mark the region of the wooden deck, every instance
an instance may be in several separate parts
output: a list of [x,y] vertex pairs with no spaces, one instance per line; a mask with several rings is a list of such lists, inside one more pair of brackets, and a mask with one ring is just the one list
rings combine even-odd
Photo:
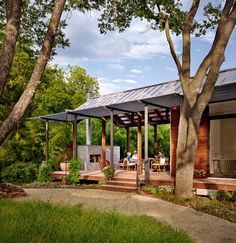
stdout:
[[[217,178],[209,177],[210,178],[198,179],[194,179],[193,186],[193,188],[201,189],[222,190],[232,191],[236,190],[236,179],[221,178]],[[175,178],[172,178],[169,174],[162,172],[151,172],[150,176],[150,180],[149,184],[153,185],[174,186],[175,182]],[[136,172],[134,171],[116,170],[115,173],[113,180],[128,181],[135,181],[136,179]],[[81,171],[80,180],[95,181],[99,181],[104,180],[104,176],[102,172],[100,170],[96,171],[91,171],[89,172]],[[65,176],[65,172],[61,171],[56,171],[51,174],[52,179],[60,179],[64,174]],[[144,180],[144,175],[143,175],[139,178]]]

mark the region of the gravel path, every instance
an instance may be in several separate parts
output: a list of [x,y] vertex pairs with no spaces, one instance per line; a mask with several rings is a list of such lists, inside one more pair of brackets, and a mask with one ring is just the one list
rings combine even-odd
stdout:
[[68,204],[72,205],[81,204],[86,208],[94,208],[107,211],[112,210],[119,212],[128,214],[147,215],[168,223],[175,227],[180,228],[184,230],[199,242],[216,243],[236,242],[236,224],[224,220],[207,214],[196,211],[192,209],[171,203],[155,198],[133,194],[90,189],[25,189],[28,196],[17,200],[38,200],[49,201],[55,203]]

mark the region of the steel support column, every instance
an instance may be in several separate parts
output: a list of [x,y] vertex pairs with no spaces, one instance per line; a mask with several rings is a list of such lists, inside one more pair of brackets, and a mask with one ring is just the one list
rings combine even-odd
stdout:
[[128,127],[126,127],[126,148],[127,152],[130,152],[130,128]]
[[46,132],[45,136],[46,148],[46,152],[45,150],[46,154],[46,161],[50,160],[49,159],[49,122],[50,121],[46,120],[45,127],[45,134]]
[[114,165],[114,113],[112,109],[110,112],[110,158],[111,166],[113,169]]
[[73,125],[73,159],[76,160],[77,158],[77,117],[78,116],[74,115],[74,119],[72,123]]
[[141,121],[141,117],[142,116],[138,115],[138,135],[137,133],[138,141],[138,149],[137,147],[138,151],[137,151],[138,153],[138,174],[141,175],[142,173],[142,130]]

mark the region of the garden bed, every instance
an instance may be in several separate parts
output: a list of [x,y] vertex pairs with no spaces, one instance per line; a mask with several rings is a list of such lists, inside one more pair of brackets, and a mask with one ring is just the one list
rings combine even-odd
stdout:
[[174,189],[173,187],[163,186],[143,186],[143,193],[150,196],[151,195],[158,198],[177,204],[192,208],[196,210],[216,216],[234,223],[236,223],[236,203],[234,199],[236,192],[231,193],[219,191],[213,194],[209,197],[198,196],[194,195],[192,199],[185,199],[176,197],[173,193]]

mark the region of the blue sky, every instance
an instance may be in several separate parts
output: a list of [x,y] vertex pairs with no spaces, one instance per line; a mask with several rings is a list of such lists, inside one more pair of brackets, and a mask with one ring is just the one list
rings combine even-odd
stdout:
[[[157,31],[147,30],[147,24],[144,22],[136,21],[132,23],[131,27],[123,33],[113,32],[106,35],[100,35],[97,24],[98,13],[88,13],[84,15],[75,12],[68,18],[68,26],[66,30],[66,35],[70,40],[71,44],[69,48],[57,50],[58,54],[54,59],[53,62],[64,68],[69,64],[73,65],[77,65],[85,68],[88,74],[98,78],[100,89],[100,94],[106,94],[149,85],[171,80],[178,79],[177,70],[173,60],[169,52],[169,48],[164,34]],[[214,37],[214,32],[209,32],[206,36],[199,38],[192,38],[192,60],[191,73],[193,74],[203,58],[209,50]],[[234,31],[228,44],[222,69],[232,67],[236,67],[235,49],[236,39],[236,31]],[[172,36],[177,53],[181,55],[181,37]]]

